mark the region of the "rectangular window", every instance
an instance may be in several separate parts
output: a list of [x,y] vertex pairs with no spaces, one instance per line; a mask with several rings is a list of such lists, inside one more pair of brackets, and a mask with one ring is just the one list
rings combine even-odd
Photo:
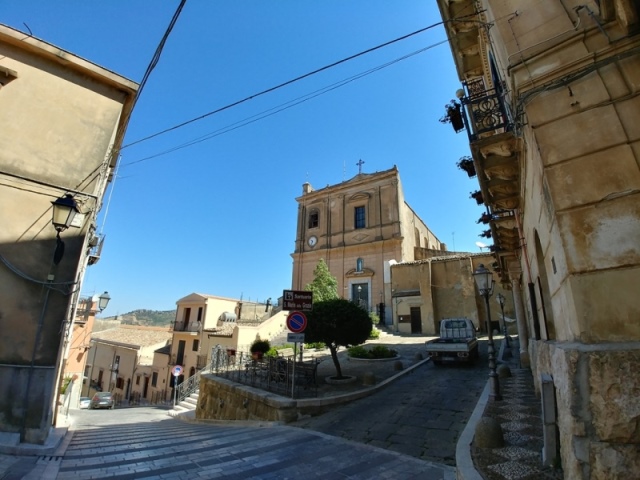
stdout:
[[140,377],[138,374],[136,377],[136,385],[139,385],[140,383]]
[[198,309],[197,317],[197,321],[200,322],[201,322],[202,319],[203,309],[204,308],[200,307]]
[[158,374],[157,372],[153,372],[152,375],[151,383],[152,387],[156,387],[157,385]]
[[116,388],[121,389],[123,389],[124,385],[124,381],[123,377],[118,377],[116,381]]
[[191,308],[190,309],[189,307],[184,309],[184,318],[183,320],[185,325],[188,324],[190,318]]
[[193,342],[192,351],[197,352],[199,349],[199,341],[198,339],[194,339]]
[[365,228],[366,226],[365,215],[365,207],[363,206],[358,206],[360,207],[355,207],[354,211],[355,215],[354,214],[355,219],[354,226],[355,229]]
[[319,224],[319,215],[317,211],[314,211],[309,214],[308,228],[317,228]]

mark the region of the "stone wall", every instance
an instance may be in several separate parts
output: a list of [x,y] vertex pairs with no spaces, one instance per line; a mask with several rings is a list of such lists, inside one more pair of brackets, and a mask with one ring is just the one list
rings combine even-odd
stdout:
[[557,344],[549,342],[535,342],[536,358],[534,373],[537,390],[542,373],[549,373],[553,378],[557,405],[561,455],[565,478],[578,479],[599,479],[630,478],[632,472],[640,472],[640,343],[586,345],[577,343]]

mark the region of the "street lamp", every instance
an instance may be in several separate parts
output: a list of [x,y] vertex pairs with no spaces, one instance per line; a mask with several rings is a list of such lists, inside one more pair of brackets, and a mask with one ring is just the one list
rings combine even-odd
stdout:
[[485,268],[481,263],[473,273],[474,279],[480,295],[484,297],[487,315],[488,335],[488,351],[490,386],[490,391],[489,396],[491,401],[497,401],[502,400],[500,393],[499,379],[496,370],[495,347],[494,347],[489,300],[489,297],[492,296],[494,284],[492,272]]
[[500,293],[496,294],[496,299],[500,306],[502,315],[502,322],[503,332],[505,340],[505,351],[510,349],[509,339],[508,335],[506,322],[505,319],[504,312],[505,296]]
[[106,290],[105,292],[98,297],[98,308],[101,313],[107,306],[111,298]]
[[361,294],[362,289],[361,285],[358,285],[357,289],[358,293],[358,306],[362,307],[362,303]]
[[66,194],[52,202],[53,210],[53,214],[52,223],[57,232],[56,237],[56,247],[53,261],[55,265],[59,264],[64,254],[65,245],[60,237],[60,233],[68,228],[71,224],[75,216],[79,212],[76,202],[71,194]]

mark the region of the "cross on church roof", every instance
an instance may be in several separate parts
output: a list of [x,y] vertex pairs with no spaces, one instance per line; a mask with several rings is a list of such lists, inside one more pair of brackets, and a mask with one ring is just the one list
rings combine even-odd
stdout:
[[358,164],[359,170],[359,174],[363,173],[362,172],[362,166],[365,162],[364,161],[360,159],[359,162],[356,163],[357,166]]

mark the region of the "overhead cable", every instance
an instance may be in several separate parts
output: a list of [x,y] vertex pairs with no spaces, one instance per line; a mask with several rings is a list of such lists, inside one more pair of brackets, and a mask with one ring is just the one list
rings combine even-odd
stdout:
[[124,149],[151,139],[161,135],[180,128],[218,113],[241,104],[258,97],[274,91],[296,82],[364,55],[419,34],[442,24],[444,22],[438,22],[431,25],[365,50],[307,73],[294,78],[285,82],[224,106],[200,116],[181,123],[124,145],[121,149]]

